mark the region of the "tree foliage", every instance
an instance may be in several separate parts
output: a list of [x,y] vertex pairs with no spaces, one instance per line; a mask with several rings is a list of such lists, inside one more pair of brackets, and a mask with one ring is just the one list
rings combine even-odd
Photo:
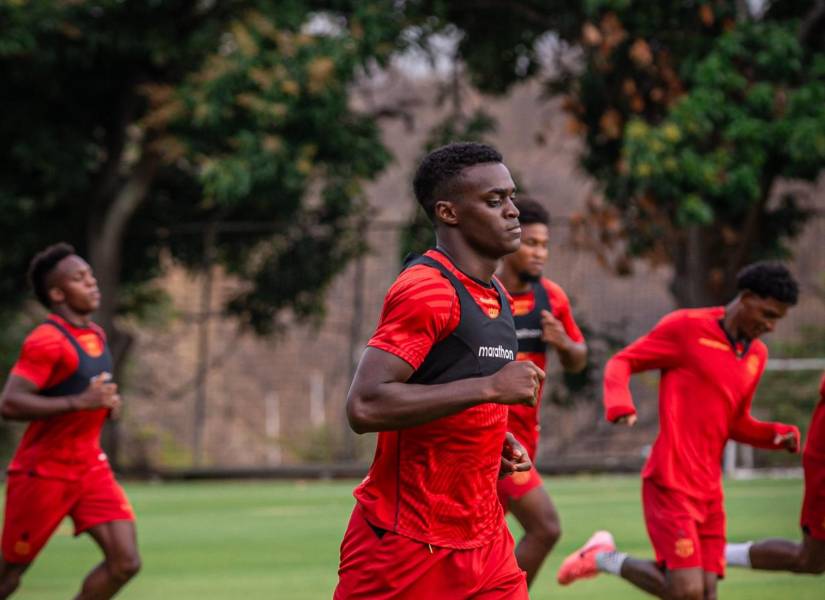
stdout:
[[[629,257],[644,256],[675,265],[673,292],[680,306],[719,302],[730,294],[736,270],[753,259],[787,256],[787,242],[798,233],[809,214],[800,191],[791,191],[770,203],[776,184],[783,179],[814,180],[825,163],[825,2],[767,2],[763,15],[748,14],[746,3],[729,0],[676,0],[672,2],[643,2],[639,0],[589,0],[585,2],[485,2],[475,11],[461,3],[422,3],[462,33],[458,51],[479,87],[499,93],[520,80],[541,77],[551,94],[564,93],[573,128],[585,141],[581,164],[600,184],[601,195],[592,199],[578,237],[595,243],[605,260],[621,272],[630,266]],[[552,49],[550,62],[538,50],[541,44]]]
[[0,233],[5,241],[0,259],[2,308],[6,313],[20,306],[26,262],[37,249],[63,238],[92,260],[105,297],[100,316],[114,338],[121,338],[115,317],[147,298],[147,285],[160,271],[163,251],[188,267],[201,268],[205,257],[217,261],[246,284],[229,307],[258,331],[269,331],[287,308],[302,318],[320,313],[325,285],[363,246],[350,227],[363,211],[362,186],[390,161],[374,119],[351,109],[348,88],[367,67],[383,64],[402,42],[403,17],[389,2],[212,0],[87,1],[19,0],[0,4],[0,136],[5,141],[0,150]]

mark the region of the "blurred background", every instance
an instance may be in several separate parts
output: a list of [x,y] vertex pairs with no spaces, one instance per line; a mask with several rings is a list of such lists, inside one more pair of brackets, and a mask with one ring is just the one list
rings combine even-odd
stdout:
[[[500,149],[521,190],[547,205],[553,220],[548,275],[567,290],[591,348],[591,365],[576,379],[553,373],[544,400],[539,466],[550,472],[637,470],[657,430],[655,373],[634,381],[641,426],[613,431],[601,418],[599,369],[614,350],[649,329],[667,310],[727,302],[739,267],[760,258],[786,259],[801,283],[801,301],[766,342],[774,360],[757,396],[755,414],[807,425],[825,359],[825,2],[810,0],[533,1],[247,0],[3,0],[0,7],[0,362],[7,373],[26,332],[44,317],[26,286],[25,271],[32,254],[52,242],[67,240],[91,261],[103,291],[103,305],[97,317],[110,336],[126,406],[123,418],[106,430],[106,448],[119,471],[139,475],[199,476],[235,474],[356,475],[365,472],[375,439],[350,433],[342,409],[354,366],[377,321],[383,297],[407,251],[427,248],[431,233],[411,194],[411,174],[425,151],[452,140],[486,140]],[[742,451],[736,464],[798,466],[798,458]],[[2,423],[2,452],[7,459],[22,429]]]

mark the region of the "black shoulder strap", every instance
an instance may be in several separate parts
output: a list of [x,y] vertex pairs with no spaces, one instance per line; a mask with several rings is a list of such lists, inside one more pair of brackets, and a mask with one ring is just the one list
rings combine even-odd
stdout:
[[455,275],[451,271],[438,261],[428,256],[410,254],[405,259],[404,270],[420,264],[422,264],[436,269],[451,282],[458,292],[466,288]]
[[534,305],[539,308],[546,307],[552,314],[552,304],[546,289],[540,280],[533,283],[534,301]]
[[72,345],[79,353],[86,354],[86,353],[81,347],[74,336],[64,327],[59,323],[51,319],[47,319],[44,323],[53,326],[61,332],[69,341]]
[[494,276],[492,282],[499,296],[500,310],[505,314],[512,318],[512,313],[509,301],[508,301],[506,292],[504,289]]

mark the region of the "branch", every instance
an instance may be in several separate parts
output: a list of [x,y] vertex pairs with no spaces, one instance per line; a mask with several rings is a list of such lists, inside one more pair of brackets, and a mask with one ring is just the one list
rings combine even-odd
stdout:
[[115,251],[121,241],[126,224],[145,198],[152,183],[160,160],[158,155],[145,149],[143,155],[129,178],[114,199],[103,219],[101,229],[98,233],[99,237],[98,247],[103,251],[108,252]]
[[819,38],[820,41],[825,35],[825,0],[818,0],[815,5],[802,21],[800,25],[799,36],[800,43],[803,47],[814,46]]

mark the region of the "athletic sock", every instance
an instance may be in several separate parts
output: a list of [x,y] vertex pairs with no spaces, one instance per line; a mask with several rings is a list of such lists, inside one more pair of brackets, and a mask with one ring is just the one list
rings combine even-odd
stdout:
[[725,547],[725,559],[727,564],[731,566],[750,568],[751,566],[749,551],[754,542],[746,542],[742,543],[728,543]]
[[598,552],[595,557],[596,564],[599,571],[619,575],[621,574],[621,568],[623,563],[628,556],[627,553],[615,551],[611,551],[607,552]]

